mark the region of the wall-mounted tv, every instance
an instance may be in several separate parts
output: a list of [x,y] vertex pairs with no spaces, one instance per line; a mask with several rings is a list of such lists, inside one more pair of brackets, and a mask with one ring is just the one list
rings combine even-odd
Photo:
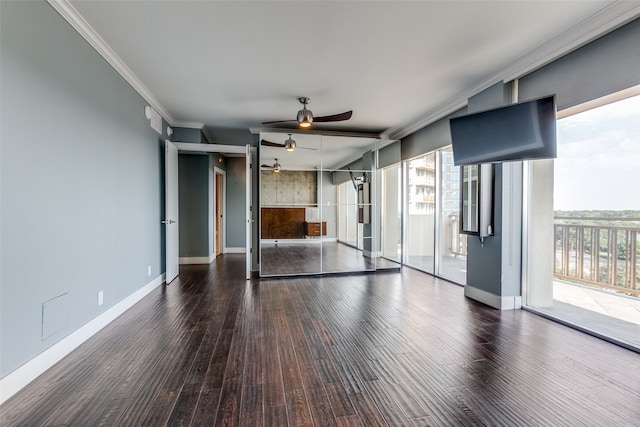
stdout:
[[556,111],[555,96],[546,97],[462,116],[450,119],[450,126],[454,159],[454,165],[467,165],[522,160],[527,160],[557,157],[556,125]]

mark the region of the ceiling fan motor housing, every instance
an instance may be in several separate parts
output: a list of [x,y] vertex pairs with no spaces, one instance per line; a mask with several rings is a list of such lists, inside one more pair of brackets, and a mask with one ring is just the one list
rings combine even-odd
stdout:
[[303,109],[298,111],[297,117],[297,121],[301,124],[306,123],[311,124],[313,121],[313,115],[311,111],[307,109],[306,110],[306,105]]

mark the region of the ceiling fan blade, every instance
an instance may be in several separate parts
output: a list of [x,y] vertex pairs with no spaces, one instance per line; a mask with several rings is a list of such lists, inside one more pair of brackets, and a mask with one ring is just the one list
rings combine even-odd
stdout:
[[297,146],[296,149],[315,150],[313,151],[317,150],[317,148],[313,148],[305,147]]
[[262,122],[262,124],[271,124],[284,123],[293,122],[297,122],[297,120],[295,119],[291,120],[282,120],[270,121]]
[[261,145],[266,146],[284,148],[285,146],[285,144],[276,143],[268,141],[263,139],[262,141],[261,139]]
[[271,165],[262,164],[260,167],[265,168],[269,168],[271,169],[275,166]]
[[314,117],[313,120],[314,123],[319,122],[332,122],[349,120],[351,118],[353,111],[349,111],[342,113],[333,115],[325,116]]

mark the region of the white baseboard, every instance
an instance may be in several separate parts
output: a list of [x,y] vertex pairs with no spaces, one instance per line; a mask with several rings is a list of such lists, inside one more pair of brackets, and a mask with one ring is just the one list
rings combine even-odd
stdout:
[[308,244],[333,243],[337,242],[337,238],[317,237],[307,237],[309,238],[297,239],[261,239],[260,243],[265,244],[292,244],[290,243],[297,244]]
[[179,260],[179,264],[209,264],[215,259],[215,255],[212,255],[208,257],[180,257]]
[[478,288],[468,285],[466,285],[464,289],[464,295],[469,298],[473,299],[487,305],[500,310],[510,310],[522,308],[522,296],[499,296]]
[[244,247],[225,247],[224,249],[224,253],[246,253],[246,248]]
[[0,379],[0,404],[3,403],[82,344],[151,292],[165,281],[164,273],[87,323],[9,374]]

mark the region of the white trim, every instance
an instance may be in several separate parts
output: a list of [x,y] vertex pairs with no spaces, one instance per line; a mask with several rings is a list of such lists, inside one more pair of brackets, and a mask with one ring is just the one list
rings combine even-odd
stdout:
[[[226,184],[227,182],[226,171],[216,166],[218,162],[211,161],[213,165],[214,179],[213,188],[214,186],[214,216],[215,214],[215,205],[218,199],[222,200],[222,218],[219,229],[220,235],[220,254],[224,254],[226,245],[226,229],[227,207]],[[219,199],[217,193],[216,176],[218,173],[222,178],[222,193]],[[214,239],[214,254],[218,248],[216,247],[215,236]],[[214,221],[214,234],[215,232],[215,219]]]
[[573,51],[631,21],[640,15],[640,2],[617,1],[608,5],[585,20],[551,39],[550,41],[527,53],[478,85],[465,91],[446,102],[435,107],[422,115],[402,126],[385,130],[381,134],[387,134],[391,140],[401,139],[434,122],[466,106],[469,98],[481,92],[499,81],[508,82],[521,77]]
[[321,239],[317,237],[308,237],[310,238],[288,239],[260,239],[260,244],[320,244],[325,239]]
[[215,259],[215,255],[209,255],[211,256],[199,257],[180,257],[179,260],[179,264],[209,264]]
[[224,247],[224,252],[225,254],[230,253],[235,253],[237,254],[242,253],[246,253],[246,248],[244,247]]
[[640,85],[637,85],[630,88],[619,91],[578,105],[561,110],[557,112],[557,120],[564,118],[586,111],[631,97],[640,95]]
[[177,126],[175,121],[164,107],[158,100],[146,87],[142,82],[120,58],[72,5],[66,0],[46,0],[97,52],[98,52],[151,106],[164,117],[167,122],[173,127]]
[[86,341],[142,299],[165,281],[164,273],[150,282],[73,332],[27,362],[0,380],[0,404],[3,403]]
[[174,121],[173,127],[178,127],[194,129],[203,130],[204,124],[205,123],[198,122],[178,121]]
[[632,21],[640,15],[640,3],[628,1],[617,1],[609,4],[585,20],[565,31],[513,62],[501,71],[505,83],[525,75],[548,64],[557,59]]
[[322,237],[322,242],[325,243],[338,243],[338,239],[334,237],[335,238],[330,238],[323,236]]
[[469,285],[465,285],[464,296],[473,299],[494,308],[501,310],[510,310],[522,308],[522,296],[505,296],[501,297],[481,289]]
[[381,252],[379,251],[371,251],[363,250],[363,256],[370,258],[378,258],[382,256]]

